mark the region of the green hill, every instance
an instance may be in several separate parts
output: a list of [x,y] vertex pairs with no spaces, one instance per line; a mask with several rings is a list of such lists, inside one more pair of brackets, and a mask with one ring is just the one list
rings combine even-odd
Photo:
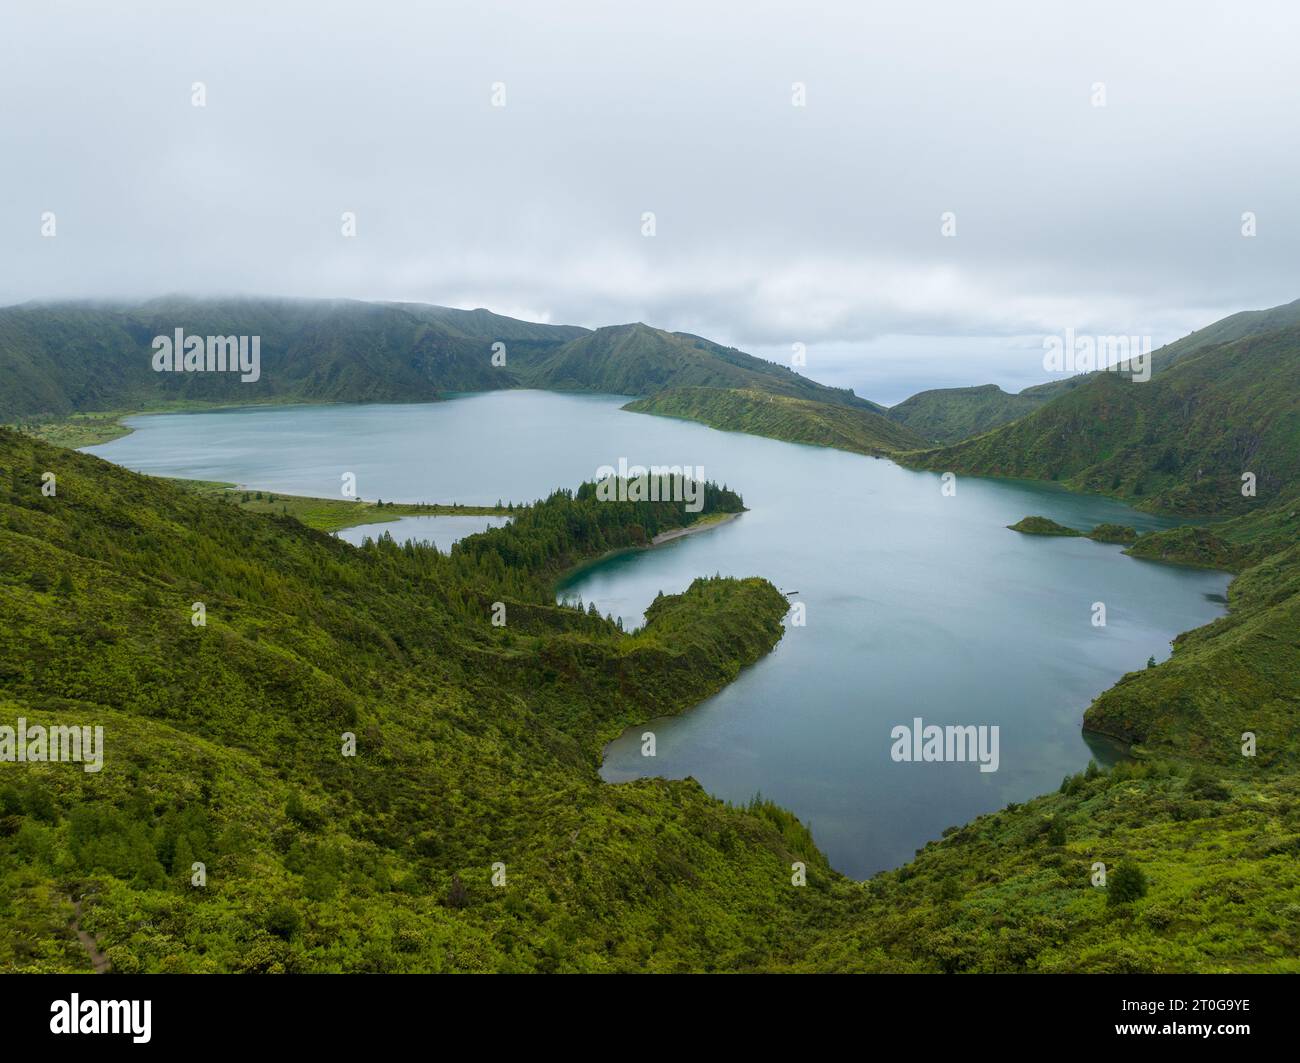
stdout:
[[[1051,537],[1085,537],[1098,542],[1127,545],[1135,543],[1139,537],[1135,529],[1131,527],[1112,523],[1099,524],[1089,531],[1084,531],[1063,525],[1049,518],[1039,515],[1033,515],[1023,518],[1015,524],[1009,525],[1009,529],[1024,534]],[[1186,563],[1180,558],[1180,563]]]
[[[1112,494],[1148,507],[1191,513],[1238,513],[1273,502],[1300,477],[1300,329],[1288,328],[1187,355],[1170,368],[1141,383],[1114,372],[1097,373],[1028,416],[976,438],[920,455],[915,461],[924,467],[970,473],[1054,480],[1074,489]],[[1256,497],[1242,497],[1242,476],[1250,472],[1256,477]]]
[[1290,303],[1258,311],[1243,311],[1224,318],[1156,350],[1153,355],[1155,371],[1160,372],[1173,366],[1185,358],[1210,348],[1269,333],[1300,328],[1300,299]]
[[[590,484],[516,512],[513,525],[465,540],[449,554],[386,540],[359,550],[301,525],[0,430],[0,726],[102,725],[105,766],[0,762],[0,971],[89,970],[90,959],[72,931],[72,900],[116,971],[1297,970],[1300,924],[1288,916],[1300,903],[1300,777],[1296,774],[1297,550],[1271,553],[1241,576],[1228,618],[1181,640],[1171,661],[1127,678],[1089,710],[1089,724],[1140,740],[1139,761],[1066,779],[1061,791],[948,830],[907,865],[858,885],[833,872],[795,817],[763,801],[730,809],[688,780],[605,785],[596,773],[603,742],[627,725],[684,709],[715,691],[779,639],[786,600],[763,580],[704,579],[651,605],[644,630],[628,635],[590,611],[554,605],[554,578],[585,557],[641,543],[692,518],[680,505],[595,503]],[[1138,865],[1149,883],[1147,895],[1120,903],[1089,883],[1095,862]],[[1270,542],[1294,516],[1261,513],[1231,530],[1241,541]],[[739,496],[710,487],[703,516],[737,510]],[[1260,732],[1259,757],[1233,756],[1241,728]],[[57,472],[57,496],[40,493],[41,472]],[[791,885],[792,862],[807,864],[808,886]],[[206,625],[192,625],[193,603],[206,603]],[[504,603],[506,626],[492,626],[493,602]]]
[[484,308],[465,310],[421,303],[375,304],[394,307],[421,320],[435,322],[445,328],[467,338],[492,341],[520,341],[553,347],[588,334],[590,330],[578,326],[558,325],[521,320],[494,313]]
[[[590,490],[558,494],[518,515],[511,526],[463,541],[450,555],[385,541],[360,551],[289,519],[252,515],[234,505],[0,430],[0,723],[103,725],[105,768],[90,775],[75,764],[0,764],[0,970],[87,970],[88,960],[70,931],[68,895],[87,896],[82,921],[121,971],[672,969],[747,966],[776,927],[793,925],[822,895],[787,896],[790,860],[825,863],[786,816],[728,810],[689,781],[606,787],[597,774],[601,747],[625,725],[690,706],[718,689],[779,639],[786,599],[762,580],[705,579],[652,605],[645,629],[629,636],[593,613],[554,605],[553,578],[577,559],[642,542],[693,517],[680,505],[596,503]],[[710,488],[702,515],[739,508],[738,496]],[[40,471],[57,471],[57,497],[40,494]],[[509,889],[491,886],[492,863],[504,862]],[[207,886],[191,886],[192,862],[206,864]],[[191,625],[193,602],[206,603],[206,626]],[[494,601],[505,603],[505,627],[491,625]],[[356,735],[356,757],[341,756],[346,733]]]
[[667,332],[640,323],[602,328],[573,340],[525,370],[523,380],[531,386],[557,390],[583,389],[646,397],[671,388],[712,388],[756,390],[876,411],[882,409],[846,391],[823,386],[787,368],[692,335]]
[[1294,770],[1300,758],[1300,544],[1251,567],[1231,585],[1231,613],[1209,626],[1181,635],[1175,641],[1173,658],[1160,668],[1130,674],[1096,700],[1085,715],[1085,727],[1142,745],[1149,753],[1177,751],[1225,763],[1240,762],[1243,733],[1255,733],[1259,744],[1258,756],[1263,764],[1287,763]]
[[[274,300],[197,300],[168,298],[127,308],[93,304],[27,304],[0,310],[0,373],[7,383],[0,399],[0,420],[75,412],[144,409],[179,403],[251,403],[297,401],[430,401],[446,390],[490,389],[515,383],[490,363],[490,344],[398,306],[344,301]],[[153,371],[151,342],[155,336],[172,336],[179,327],[189,336],[260,336],[261,376],[254,382],[241,382],[238,374],[227,372],[174,373]]]
[[928,443],[948,444],[977,435],[1024,416],[1043,405],[1048,398],[1025,391],[1018,394],[1008,394],[994,384],[980,386],[929,390],[916,394],[886,411],[889,418],[911,429]]
[[1046,536],[1078,537],[1085,534],[1079,530],[1064,526],[1053,520],[1042,516],[1032,515],[1024,518],[1015,524],[1007,527],[1023,534]]
[[894,423],[873,409],[808,400],[755,389],[725,389],[710,387],[673,388],[626,405],[625,410],[693,420],[722,430],[741,431],[792,442],[832,447],[867,454],[882,454],[916,448],[922,441],[908,428]]
[[[938,389],[922,392],[889,409],[889,417],[914,429],[931,443],[946,445],[965,440],[1021,418],[1046,403],[1090,382],[1096,374],[1079,374],[1074,376],[1028,387],[1015,394],[1006,393],[995,385]],[[1300,327],[1300,299],[1291,303],[1264,310],[1239,312],[1153,351],[1153,371],[1160,374],[1185,358],[1213,347],[1272,332]]]
[[[1059,791],[949,829],[905,866],[857,884],[830,870],[806,827],[764,800],[731,809],[688,780],[605,785],[597,772],[602,743],[628,726],[698,704],[775,645],[787,602],[766,580],[703,579],[649,607],[645,628],[630,634],[589,610],[556,606],[551,588],[568,567],[696,520],[679,505],[595,503],[590,484],[516,511],[511,525],[464,540],[449,554],[385,540],[358,550],[287,517],[250,512],[228,495],[183,488],[0,429],[0,726],[103,726],[103,771],[0,759],[0,971],[88,971],[91,961],[72,929],[73,904],[117,971],[1300,971],[1300,570],[1296,371],[1300,330],[1289,327],[1187,352],[1143,384],[1105,373],[1073,378],[1036,411],[969,441],[918,455],[931,468],[1048,478],[1157,505],[1221,512],[1231,519],[1142,535],[1127,548],[1133,557],[1238,570],[1227,617],[1177,639],[1170,660],[1124,677],[1083,714],[1086,728],[1136,743],[1132,761],[1065,779]],[[904,450],[920,438],[869,404],[705,341],[634,326],[588,334],[441,308],[257,301],[226,305],[167,301],[127,310],[85,304],[0,311],[0,351],[9,411],[124,409],[165,399],[147,366],[148,339],[179,314],[187,332],[258,331],[279,376],[273,398],[431,397],[488,364],[495,386],[657,387],[637,408],[785,438],[870,452]],[[1128,898],[1091,885],[1095,863],[1139,868],[1148,891]],[[711,486],[702,517],[738,511],[739,495]],[[513,327],[507,369],[489,366],[486,340]],[[231,402],[217,382],[178,397]],[[1257,474],[1257,498],[1240,497],[1241,471]],[[807,886],[791,885],[792,862],[807,864]],[[57,473],[56,496],[41,494],[42,472]],[[290,337],[273,363],[266,337]],[[1256,756],[1241,756],[1244,733],[1256,738]]]
[[[1054,399],[1097,387],[1115,374],[1082,375],[1008,394],[993,385],[924,391],[888,411],[843,389],[826,387],[775,364],[695,336],[634,324],[595,329],[520,321],[480,309],[468,311],[415,303],[367,303],[347,300],[203,299],[168,297],[134,305],[98,303],[33,303],[0,309],[0,372],[8,384],[0,399],[0,421],[28,422],[79,416],[86,436],[55,436],[80,442],[112,436],[112,423],[88,424],[85,415],[204,405],[310,401],[432,401],[447,393],[517,387],[598,391],[649,397],[674,388],[706,388],[771,394],[884,414],[910,432],[883,443],[889,433],[873,428],[866,443],[850,443],[850,449],[902,449],[965,440],[1026,417]],[[196,336],[260,336],[261,379],[242,383],[234,373],[156,373],[151,367],[151,340],[179,329]],[[1157,352],[1158,375],[1228,339],[1239,340],[1300,315],[1300,303],[1232,316]],[[842,430],[828,430],[820,413],[799,429],[790,407],[776,436],[818,443],[847,436]],[[714,410],[712,425],[748,432],[748,417]],[[664,401],[680,410],[699,405],[699,396],[686,404],[679,398]],[[504,344],[505,364],[492,364],[493,346]]]
[[[846,391],[823,386],[784,367],[701,338],[635,324],[596,330],[519,321],[482,309],[467,311],[422,304],[313,300],[235,299],[218,300],[171,297],[131,306],[91,303],[34,303],[0,309],[0,374],[7,384],[0,396],[0,422],[38,425],[53,440],[81,445],[110,438],[122,431],[107,414],[197,406],[292,402],[431,402],[448,393],[521,387],[591,391],[646,396],[674,387],[744,388],[875,412],[882,409]],[[156,372],[152,365],[154,336],[172,336],[179,327],[187,336],[260,337],[260,379],[244,382],[231,372]],[[498,342],[505,362],[492,363]]]

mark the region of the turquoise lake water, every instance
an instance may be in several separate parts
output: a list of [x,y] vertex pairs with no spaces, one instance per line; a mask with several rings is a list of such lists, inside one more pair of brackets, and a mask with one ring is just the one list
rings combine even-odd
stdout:
[[[777,649],[713,698],[683,715],[637,726],[608,747],[601,774],[612,782],[648,775],[695,778],[716,796],[741,803],[759,792],[798,813],[838,869],[858,877],[901,864],[946,827],[1057,787],[1064,775],[1117,752],[1079,729],[1085,706],[1124,673],[1166,656],[1173,636],[1221,616],[1228,575],[1131,560],[1117,547],[1083,539],[1027,537],[1004,527],[1034,513],[1080,529],[1110,521],[1147,529],[1169,524],[1105,498],[1075,495],[1033,483],[958,478],[955,496],[943,496],[939,474],[908,471],[885,460],[713,430],[693,423],[622,412],[619,397],[519,391],[466,396],[439,404],[272,407],[133,418],[134,434],[87,450],[132,469],[154,474],[234,482],[256,489],[338,498],[344,474],[352,473],[361,498],[412,502],[523,503],[591,478],[602,464],[690,465],[742,492],[749,511],[727,525],[646,551],[618,555],[582,571],[560,590],[636,626],[656,593],[681,591],[698,575],[765,576],[804,607],[805,624],[791,623]],[[925,724],[999,727],[999,770],[982,773],[975,763],[900,763],[891,759],[891,729],[920,717]],[[487,525],[486,518],[417,518],[346,530],[349,541],[383,533],[449,543]],[[656,757],[641,756],[644,731],[656,735]],[[1106,625],[1094,627],[1095,603],[1105,604]]]

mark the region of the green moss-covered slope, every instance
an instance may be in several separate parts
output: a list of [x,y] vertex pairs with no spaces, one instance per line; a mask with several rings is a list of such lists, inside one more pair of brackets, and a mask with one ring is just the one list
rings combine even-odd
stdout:
[[1040,407],[1047,401],[1047,397],[1027,391],[1012,395],[992,384],[982,386],[934,389],[918,393],[888,410],[887,415],[893,420],[908,427],[929,443],[949,444],[978,435],[1024,416]]
[[[77,764],[0,764],[0,970],[87,970],[90,961],[70,930],[71,897],[84,897],[81,921],[120,970],[595,970],[742,967],[756,965],[823,895],[789,892],[789,864],[796,858],[829,872],[808,839],[767,806],[732,812],[688,781],[607,787],[596,774],[600,746],[627,724],[683,709],[715,691],[779,639],[786,600],[763,580],[699,580],[683,595],[660,599],[643,631],[626,635],[601,616],[553,605],[550,582],[572,559],[644,541],[690,516],[669,504],[606,504],[562,492],[448,555],[382,542],[360,551],[287,518],[262,516],[3,431],[0,438],[0,723],[102,725],[106,745],[103,771],[85,774]],[[704,512],[739,506],[737,497],[713,490]],[[57,473],[56,497],[41,495],[42,471]],[[206,864],[207,885],[191,886],[192,863]],[[506,888],[491,885],[494,862],[506,864]],[[195,601],[206,604],[206,626],[191,624]],[[493,602],[503,603],[505,626],[492,626]],[[356,757],[342,756],[346,733],[356,736]]]
[[[1057,481],[1074,489],[1114,494],[1143,506],[1197,514],[1238,514],[1276,502],[1300,480],[1300,329],[1290,328],[1191,353],[1144,383],[1113,372],[1097,373],[1024,418],[968,441],[906,459],[923,467],[986,475],[1015,476]],[[1254,495],[1242,493],[1245,474],[1253,475]]]
[[1062,525],[1055,521],[1042,516],[1027,516],[1015,524],[1007,526],[1012,530],[1031,535],[1077,537],[1084,534],[1075,529]]
[[792,442],[831,447],[866,454],[887,454],[921,445],[921,438],[904,425],[896,424],[874,409],[805,399],[760,390],[692,387],[671,389],[631,403],[623,408],[631,411],[694,420],[722,430],[746,432]]
[[[595,503],[590,485],[518,511],[512,526],[467,539],[448,555],[385,541],[357,550],[288,518],[258,514],[5,431],[0,438],[0,723],[103,725],[104,770],[87,774],[74,764],[0,765],[0,970],[89,970],[91,959],[72,931],[73,904],[117,971],[716,970],[1296,970],[1298,959],[1300,798],[1295,775],[1296,551],[1274,553],[1242,574],[1228,618],[1181,639],[1172,660],[1120,683],[1089,711],[1089,724],[1140,741],[1138,764],[1067,780],[1060,792],[953,829],[906,866],[858,885],[834,873],[795,817],[763,801],[729,809],[689,781],[604,785],[596,771],[601,744],[628,724],[688,708],[717,689],[779,639],[786,600],[764,580],[705,579],[652,605],[645,629],[628,635],[594,613],[555,606],[550,585],[576,559],[645,542],[692,519],[680,506]],[[1096,862],[1139,868],[1147,894],[1119,904],[1090,882]],[[713,488],[704,514],[737,511],[740,498]],[[1239,756],[1238,729],[1258,732],[1258,757]],[[57,496],[41,495],[41,472],[57,473]],[[791,885],[793,862],[807,864],[808,885]],[[206,604],[206,626],[190,623],[197,601]],[[492,885],[493,864],[504,864],[505,886]],[[195,862],[204,865],[206,885],[192,886]]]

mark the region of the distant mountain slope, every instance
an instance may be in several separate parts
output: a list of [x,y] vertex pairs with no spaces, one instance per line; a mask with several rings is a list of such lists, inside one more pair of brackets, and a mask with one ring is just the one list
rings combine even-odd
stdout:
[[1046,401],[1064,394],[1085,383],[1089,378],[1090,374],[1080,373],[1063,379],[1054,380],[1022,389],[1018,394],[1036,400]]
[[[249,403],[287,401],[432,401],[442,390],[486,390],[516,383],[509,371],[491,365],[490,343],[400,306],[347,301],[159,299],[129,308],[99,304],[27,304],[0,310],[0,374],[7,384],[0,396],[0,420],[33,415],[147,407],[176,402]],[[260,336],[261,378],[244,384],[234,372],[169,373],[153,371],[151,342],[156,335],[172,336],[178,327],[191,336]],[[570,338],[567,329],[556,336],[557,344]]]
[[626,410],[694,420],[719,429],[746,432],[792,442],[832,447],[861,453],[878,454],[915,449],[925,443],[914,431],[871,409],[796,398],[755,389],[726,389],[705,387],[671,388],[627,405]]
[[668,388],[695,387],[754,389],[818,401],[879,411],[883,408],[853,395],[851,391],[827,387],[797,374],[788,368],[689,334],[668,332],[639,323],[601,328],[568,343],[524,372],[523,378],[530,386],[559,390],[587,389],[645,397]]
[[[0,309],[0,422],[81,412],[154,408],[188,402],[234,404],[298,401],[432,401],[444,393],[520,387],[595,391],[644,396],[668,387],[701,386],[754,389],[869,410],[882,409],[843,390],[826,387],[775,364],[698,337],[632,324],[596,330],[515,320],[480,309],[470,311],[411,303],[369,303],[345,300],[193,299],[172,297],[129,306],[94,303],[34,303]],[[172,336],[179,327],[187,336],[260,336],[261,378],[243,383],[235,373],[154,372],[151,343],[156,335]],[[492,364],[497,342],[505,363]]]
[[[888,410],[890,418],[913,428],[932,443],[953,444],[1019,419],[1046,403],[1081,386],[1096,374],[1081,374],[1028,387],[1015,394],[1005,392],[993,385],[937,389],[919,393]],[[1153,351],[1154,373],[1164,372],[1188,357],[1216,346],[1300,325],[1300,299],[1291,303],[1263,310],[1236,313]]]
[[1216,346],[1285,329],[1300,327],[1300,299],[1290,303],[1258,311],[1243,311],[1222,319],[1183,338],[1165,345],[1154,352],[1156,371],[1168,369],[1186,357]]
[[[1159,373],[1173,366],[1184,358],[1212,347],[1294,326],[1300,326],[1300,299],[1290,303],[1258,311],[1244,311],[1229,316],[1156,349],[1153,353],[1153,372]],[[1071,390],[1090,378],[1091,374],[1080,374],[1063,379],[1055,380],[1023,389],[1019,394],[1026,397],[1041,399],[1055,398]]]
[[[1300,471],[1300,328],[1289,328],[1189,354],[1145,383],[1113,372],[1099,373],[1020,420],[971,440],[925,453],[917,464],[962,472],[1055,480],[1075,489],[1104,492],[1189,513],[1239,512],[1270,502],[1295,482]],[[1242,496],[1242,474],[1250,472],[1256,476],[1258,501]]]
[[1049,398],[1026,392],[1011,394],[992,384],[981,386],[937,389],[920,392],[888,410],[887,417],[913,430],[928,442],[946,444],[972,437],[1024,416],[1043,405]]
[[554,346],[591,333],[589,329],[579,326],[547,324],[512,318],[481,308],[467,310],[420,303],[392,303],[387,305],[400,309],[422,320],[436,322],[464,337],[494,341],[520,340]]

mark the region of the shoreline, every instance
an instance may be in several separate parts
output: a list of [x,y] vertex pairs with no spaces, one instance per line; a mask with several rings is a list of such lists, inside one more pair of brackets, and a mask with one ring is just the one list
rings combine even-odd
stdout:
[[[568,582],[578,574],[618,554],[650,549],[673,542],[678,539],[730,523],[742,513],[730,513],[709,516],[714,518],[705,517],[689,526],[669,530],[653,537],[649,542],[643,545],[608,551],[599,557],[590,559],[576,566],[557,579],[554,588],[558,599],[560,586]],[[376,503],[361,502],[365,515],[357,514],[361,519],[351,520],[324,530],[337,530],[341,528],[381,522],[407,515],[421,515],[417,512],[405,511],[405,504],[394,503],[390,512],[387,503],[382,511],[377,509]],[[268,509],[262,511],[274,515],[278,514],[282,499],[295,498],[302,501],[334,507],[358,507],[358,501],[351,501],[309,498],[305,496],[285,496],[277,495],[277,502],[267,503]],[[1120,736],[1089,727],[1084,719],[1078,719],[1078,725],[1081,731],[1107,739],[1120,747],[1124,755],[1134,757],[1134,743]],[[1080,492],[1064,486],[1026,478],[989,476],[978,477],[994,481],[1018,481],[1039,487],[1053,487],[1068,495],[1086,495],[1092,492]],[[231,500],[233,504],[239,505],[237,492],[244,490],[238,487],[220,486],[213,490],[214,485],[208,485],[209,492],[235,496]],[[1192,567],[1222,572],[1230,577],[1229,588],[1239,573],[1212,565],[1194,565],[1187,567]],[[776,437],[769,437],[776,441],[798,446],[812,446],[818,449],[835,450],[839,448],[813,443],[803,443],[787,440],[782,440]],[[901,467],[913,472],[930,472],[934,471],[910,466],[900,461],[893,455],[886,455],[884,459],[893,461]],[[1142,560],[1164,565],[1183,566],[1180,562],[1163,558],[1131,558],[1135,560]],[[602,743],[601,757],[597,765],[597,774],[604,764],[607,742]],[[140,411],[136,413],[118,415],[123,417],[143,415],[148,412],[183,412],[178,410]],[[423,515],[448,515],[447,510],[440,514],[432,508],[423,510]],[[178,478],[171,478],[173,482],[201,485],[203,481],[188,481]],[[1122,499],[1113,499],[1139,512],[1143,512],[1129,502]],[[1099,694],[1111,689],[1122,680],[1122,676],[1111,683]],[[698,703],[672,715],[681,715],[698,707]],[[1182,515],[1168,514],[1158,514],[1168,516],[1174,516],[1184,521],[1189,519]],[[870,455],[857,451],[862,457],[874,457],[878,459],[880,455]],[[462,515],[474,515],[466,510],[459,510]],[[689,418],[680,419],[694,423],[702,423]],[[1224,616],[1231,611],[1230,606],[1223,611]],[[1084,713],[1090,707],[1091,703],[1083,706]],[[1126,549],[1120,552],[1131,557]],[[739,434],[757,435],[743,431]],[[605,785],[619,785],[607,781]],[[241,408],[237,406],[228,406],[224,408]],[[1099,493],[1100,497],[1113,497]],[[1208,625],[1199,625],[1195,630]],[[313,527],[304,520],[302,523]],[[248,404],[252,405],[267,405],[265,404]]]
[[660,533],[651,539],[649,546],[654,547],[688,536],[723,526],[732,522],[740,517],[744,511],[708,516],[683,527]]
[[607,551],[599,556],[581,562],[561,574],[555,581],[553,588],[557,601],[561,600],[561,588],[578,575],[599,564],[614,557],[649,550],[686,536],[715,529],[731,522],[743,515],[748,509],[739,512],[719,514],[714,517],[707,517],[684,527],[661,533],[643,545],[623,547]]
[[354,527],[392,522],[407,517],[468,517],[489,516],[510,518],[519,508],[432,503],[385,502],[313,496],[300,496],[224,482],[195,480],[172,477],[154,477],[195,493],[232,504],[243,511],[275,517],[287,516],[314,530],[331,533]]

